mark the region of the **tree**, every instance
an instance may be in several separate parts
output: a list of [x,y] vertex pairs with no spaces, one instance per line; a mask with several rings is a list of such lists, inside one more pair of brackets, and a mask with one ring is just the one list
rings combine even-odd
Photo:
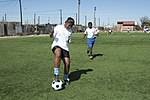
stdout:
[[148,20],[148,26],[150,26],[150,20]]
[[143,27],[148,26],[149,21],[149,17],[145,16],[141,18],[140,19],[140,20],[142,24],[142,28],[145,28]]
[[135,25],[135,29],[138,31],[142,29],[141,28],[140,25]]

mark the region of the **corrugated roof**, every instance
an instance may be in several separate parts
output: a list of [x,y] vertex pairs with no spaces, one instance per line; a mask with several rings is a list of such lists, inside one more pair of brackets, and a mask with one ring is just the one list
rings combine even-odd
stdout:
[[123,25],[134,25],[134,21],[125,21],[124,20]]
[[134,25],[135,21],[118,21],[118,23],[122,23],[124,25]]

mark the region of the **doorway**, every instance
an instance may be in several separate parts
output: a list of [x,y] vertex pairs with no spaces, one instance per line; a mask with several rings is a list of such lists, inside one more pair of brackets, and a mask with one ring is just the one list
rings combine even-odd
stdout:
[[4,36],[8,36],[7,24],[4,24]]

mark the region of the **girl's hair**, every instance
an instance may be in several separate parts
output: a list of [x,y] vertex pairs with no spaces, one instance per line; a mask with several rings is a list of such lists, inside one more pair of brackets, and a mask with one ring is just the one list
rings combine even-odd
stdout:
[[88,25],[89,28],[92,28],[92,22],[89,22]]
[[70,17],[69,16],[65,22],[65,23],[69,22],[67,23],[72,23],[74,25],[75,22],[73,18]]

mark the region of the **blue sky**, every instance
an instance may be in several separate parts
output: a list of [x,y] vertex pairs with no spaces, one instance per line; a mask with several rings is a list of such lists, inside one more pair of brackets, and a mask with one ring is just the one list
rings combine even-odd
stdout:
[[[93,21],[94,19],[94,7],[96,7],[96,13],[97,25],[107,25],[108,23],[112,25],[115,25],[117,21],[124,20],[132,20],[136,21],[140,23],[140,18],[144,16],[146,16],[150,17],[150,12],[149,14],[150,8],[150,0],[81,0],[80,13],[80,23],[83,25],[85,25],[85,16],[87,17],[87,21]],[[78,0],[22,0],[23,12],[23,23],[28,23],[33,24],[34,22],[34,14],[36,14],[36,24],[38,21],[38,15],[40,18],[40,23],[49,23],[47,22],[59,24],[60,23],[60,19],[59,14],[60,9],[62,9],[63,13],[63,22],[64,22],[66,18],[71,16],[72,17],[75,19],[76,19],[77,7]],[[19,14],[19,0],[0,0],[0,21],[2,20],[6,13],[6,17],[7,21],[20,21]],[[100,22],[99,20],[100,18]]]

